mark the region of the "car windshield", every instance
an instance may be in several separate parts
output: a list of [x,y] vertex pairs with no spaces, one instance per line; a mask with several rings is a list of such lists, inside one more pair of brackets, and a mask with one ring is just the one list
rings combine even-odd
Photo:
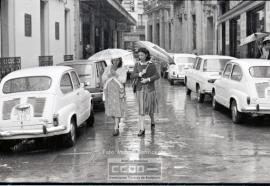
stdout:
[[196,59],[191,57],[175,57],[174,60],[176,64],[183,63],[188,63],[193,64],[194,63]]
[[92,69],[92,65],[90,64],[77,64],[75,65],[70,65],[71,67],[75,69],[78,74],[79,77],[82,78],[91,76]]
[[204,64],[203,71],[212,72],[219,72],[223,71],[224,68],[227,62],[231,60],[229,59],[207,59]]
[[33,76],[29,77],[23,77],[19,78],[11,79],[6,82],[5,83],[3,87],[3,93],[7,94],[12,93],[20,92],[37,91],[44,91],[49,89],[51,85],[52,80],[50,77],[44,76]]
[[270,78],[270,66],[252,66],[254,67],[250,67],[249,70],[250,75],[255,78]]

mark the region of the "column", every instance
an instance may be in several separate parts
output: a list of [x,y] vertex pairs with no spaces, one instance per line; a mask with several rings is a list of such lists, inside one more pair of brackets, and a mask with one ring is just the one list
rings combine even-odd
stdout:
[[[165,48],[165,27],[164,14],[164,10],[160,10],[159,13],[159,21],[160,29],[159,34],[160,32],[159,36],[160,46],[161,48]],[[169,37],[166,37],[166,41],[168,38]]]
[[156,23],[157,23],[156,14],[154,11],[152,14],[152,42],[156,44],[157,42],[157,35],[156,37],[157,32],[157,28]]
[[270,32],[270,1],[265,1],[265,30],[266,32]]
[[230,46],[229,48],[230,42],[230,37],[229,39],[230,35],[229,33],[230,29],[230,24],[229,19],[227,22],[226,20],[225,27],[226,31],[225,32],[225,46],[226,44],[225,49],[225,55],[230,55]]
[[[245,38],[246,38],[247,34],[246,36],[247,31],[247,27],[246,22],[247,24],[247,18],[246,13],[242,13],[244,14],[241,14],[240,19],[240,36],[241,40]],[[241,46],[240,49],[240,57],[242,58],[247,57],[248,50],[247,45],[243,45],[245,46]]]

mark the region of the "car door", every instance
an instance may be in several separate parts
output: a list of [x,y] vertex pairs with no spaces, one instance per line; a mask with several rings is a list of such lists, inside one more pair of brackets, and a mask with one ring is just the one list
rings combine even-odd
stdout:
[[73,104],[73,102],[76,106],[76,113],[78,113],[78,108],[77,108],[79,105],[79,97],[77,96],[77,92],[75,92],[73,86],[71,78],[69,72],[65,72],[62,76],[60,82],[60,89],[63,95],[59,97],[60,101],[59,99],[60,104],[58,109],[61,109],[65,107],[70,104]]
[[198,58],[196,58],[196,59],[192,67],[193,68],[188,69],[186,73],[186,78],[187,80],[186,84],[187,88],[188,88],[192,90],[191,88],[192,86],[193,81],[193,77],[192,77],[196,67],[198,60]]
[[89,109],[89,104],[88,102],[86,93],[87,93],[84,89],[84,87],[80,85],[80,83],[79,79],[77,75],[74,71],[71,71],[70,73],[74,89],[74,91],[76,94],[77,99],[78,103],[77,107],[79,112],[78,113],[78,125],[79,125],[89,117],[86,116],[88,116],[90,112]]
[[199,78],[200,74],[200,70],[202,65],[203,59],[199,58],[197,63],[196,66],[196,67],[192,76],[193,77],[192,82],[192,91],[196,92],[196,83],[200,81],[200,76]]
[[226,66],[224,71],[221,77],[215,85],[216,89],[215,87],[216,95],[215,94],[216,98],[217,101],[225,106],[228,106],[227,103],[229,93],[228,90],[230,88],[229,83],[230,85],[230,79],[232,68],[232,63],[228,63]]
[[[240,96],[239,92],[246,92],[246,85],[241,82],[243,77],[243,72],[240,66],[236,64],[233,65],[231,76],[230,79],[230,89],[226,93],[228,92],[228,95],[225,95],[228,97],[227,102],[228,106],[230,100],[228,99],[232,96],[235,96],[237,99],[239,95]],[[241,98],[237,100],[239,101],[243,98]],[[236,103],[239,104],[241,103]]]

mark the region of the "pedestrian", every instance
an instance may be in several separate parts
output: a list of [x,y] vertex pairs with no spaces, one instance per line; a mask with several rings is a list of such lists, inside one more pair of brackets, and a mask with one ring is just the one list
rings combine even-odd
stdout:
[[116,59],[112,59],[111,61],[112,65],[108,66],[105,70],[103,74],[102,79],[104,84],[103,88],[105,103],[105,114],[108,116],[113,118],[115,123],[114,129],[113,136],[118,136],[119,134],[119,127],[120,119],[124,117],[125,111],[126,99],[124,83],[126,82],[126,78],[127,70],[123,65],[122,58],[118,58]]
[[158,113],[158,102],[154,81],[160,78],[160,76],[154,63],[150,61],[151,57],[149,51],[145,48],[140,48],[138,51],[139,62],[135,65],[133,74],[131,76],[132,79],[134,79],[136,90],[136,98],[139,109],[139,120],[138,125],[139,131],[138,136],[144,136],[145,134],[145,129],[144,125],[145,115],[149,115],[151,120],[151,129],[154,129],[155,127],[154,113]]
[[90,44],[87,44],[84,50],[86,51],[84,51],[85,53],[84,58],[87,59],[92,55],[92,48]]
[[263,45],[261,49],[260,48],[260,52],[261,56],[260,54],[259,58],[264,59],[270,59],[269,51],[270,49],[270,38],[269,36],[267,37],[263,40]]

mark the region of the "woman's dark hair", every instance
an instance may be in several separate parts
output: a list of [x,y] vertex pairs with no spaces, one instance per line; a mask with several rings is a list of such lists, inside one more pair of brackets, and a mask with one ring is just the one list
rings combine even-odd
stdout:
[[121,56],[120,58],[112,59],[111,61],[113,64],[113,60],[119,60],[117,67],[117,68],[121,68],[123,64]]
[[145,48],[139,48],[138,51],[138,53],[141,52],[145,54],[146,55],[146,59],[144,60],[149,61],[151,59],[149,50],[148,50]]

